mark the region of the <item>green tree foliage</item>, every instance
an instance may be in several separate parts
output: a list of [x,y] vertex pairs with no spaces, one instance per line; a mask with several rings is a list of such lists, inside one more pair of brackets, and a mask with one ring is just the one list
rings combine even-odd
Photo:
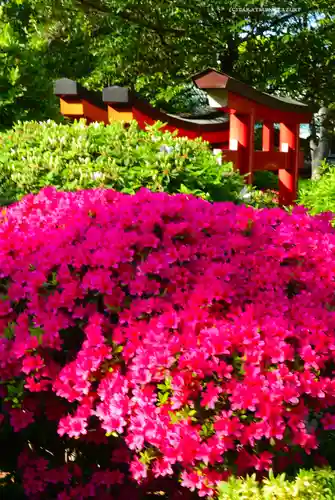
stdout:
[[328,1],[301,0],[277,2],[275,10],[267,1],[255,0],[251,3],[239,0],[215,1],[209,0],[80,0],[2,0],[0,10],[0,124],[9,125],[18,119],[37,119],[57,116],[57,102],[52,95],[52,81],[56,78],[66,76],[77,80],[91,88],[98,89],[111,84],[127,85],[139,91],[156,105],[175,110],[192,109],[199,103],[199,93],[185,83],[193,73],[207,66],[219,68],[263,89],[284,92],[329,106],[334,96],[334,82],[332,68],[334,61],[334,14],[329,10]]
[[58,109],[59,105],[53,94],[53,80],[61,75],[80,78],[87,74],[91,60],[89,48],[89,23],[79,11],[70,11],[64,23],[53,17],[52,6],[49,1],[39,0],[5,0],[0,3],[0,128],[6,128],[18,120],[40,119],[60,117]]

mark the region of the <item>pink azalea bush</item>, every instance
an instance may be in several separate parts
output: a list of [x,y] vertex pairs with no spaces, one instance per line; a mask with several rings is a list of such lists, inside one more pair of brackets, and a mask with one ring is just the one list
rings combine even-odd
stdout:
[[142,498],[150,491],[168,491],[171,499],[215,496],[217,485],[232,473],[265,473],[271,468],[279,471],[312,455],[323,461],[318,452],[319,433],[335,429],[334,331],[335,325],[335,236],[328,214],[311,218],[300,206],[291,215],[278,208],[260,210],[228,203],[211,203],[189,196],[152,193],[144,189],[132,196],[105,189],[62,194],[49,187],[2,212],[0,223],[0,388],[2,400],[0,436],[7,434],[18,455],[16,481],[21,479],[27,499]]

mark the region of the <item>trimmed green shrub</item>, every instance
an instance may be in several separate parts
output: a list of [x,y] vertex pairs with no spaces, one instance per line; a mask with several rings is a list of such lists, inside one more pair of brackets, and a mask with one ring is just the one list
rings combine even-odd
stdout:
[[263,189],[278,190],[279,185],[278,184],[278,175],[273,172],[269,171],[256,171],[254,174],[254,181],[253,183],[255,187],[259,189]]
[[244,479],[232,476],[228,481],[220,484],[219,491],[219,500],[290,500],[294,499],[299,500],[334,500],[335,496],[335,472],[330,469],[321,469],[317,470],[301,470],[294,480],[286,479],[285,473],[275,477],[271,472],[268,479],[264,479],[262,483],[258,482],[255,474],[248,476]]
[[259,209],[264,208],[273,208],[278,206],[278,193],[267,189],[263,190],[259,190],[254,185],[251,189],[249,185],[246,189],[245,204],[252,206]]
[[335,212],[335,166],[324,164],[320,178],[316,180],[311,179],[302,183],[299,188],[299,195],[298,200],[299,204],[304,205],[313,214],[315,214],[326,211],[330,211]]
[[51,121],[41,123],[33,122],[18,123],[13,130],[0,134],[0,195],[2,204],[17,199],[28,193],[36,193],[43,187],[51,185],[61,190],[70,191],[100,187],[109,187],[125,193],[134,193],[142,186],[154,191],[163,191],[169,193],[191,193],[202,198],[215,201],[238,201],[240,192],[243,187],[243,177],[234,171],[231,164],[219,165],[208,145],[200,139],[192,140],[176,137],[168,132],[161,132],[159,123],[145,131],[140,130],[135,121],[127,128],[118,123],[105,126],[101,124],[86,125],[83,120],[72,124],[57,124]]

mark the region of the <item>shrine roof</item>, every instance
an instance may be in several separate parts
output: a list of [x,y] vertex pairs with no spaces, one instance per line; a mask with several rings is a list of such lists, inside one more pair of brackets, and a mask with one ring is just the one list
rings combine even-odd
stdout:
[[158,120],[164,123],[167,122],[171,125],[177,127],[184,127],[189,130],[200,131],[203,127],[205,132],[211,132],[222,131],[222,127],[228,129],[228,123],[229,119],[227,114],[220,111],[213,111],[209,110],[205,113],[200,113],[193,115],[187,114],[171,114],[154,107],[135,92],[125,87],[113,86],[105,88],[102,93],[88,90],[76,82],[67,78],[63,78],[55,81],[54,92],[55,95],[70,100],[85,100],[103,109],[107,109],[107,104],[111,104],[117,107],[126,107],[131,106],[146,114],[155,120]]
[[209,68],[191,77],[197,87],[204,90],[223,89],[239,95],[267,107],[287,112],[299,113],[310,112],[312,113],[316,111],[317,107],[309,105],[287,97],[273,95],[265,92],[260,91],[253,87],[244,83],[239,80],[224,73],[211,68]]
[[205,116],[199,115],[187,116],[187,117],[180,115],[165,113],[172,118],[182,119],[182,120],[186,122],[195,123],[201,125],[219,124],[228,123],[229,119],[229,117],[227,114],[223,113],[216,115],[216,117],[213,113],[213,116],[209,115]]
[[113,86],[103,89],[103,102],[121,106],[131,105],[143,112],[147,114],[154,119],[163,122],[167,122],[172,125],[178,127],[183,127],[193,130],[200,130],[201,127],[205,127],[205,130],[214,132],[221,129],[223,125],[227,127],[229,119],[227,114],[222,112],[212,112],[205,115],[190,115],[186,116],[181,114],[171,114],[154,107],[148,102],[136,93],[125,87]]

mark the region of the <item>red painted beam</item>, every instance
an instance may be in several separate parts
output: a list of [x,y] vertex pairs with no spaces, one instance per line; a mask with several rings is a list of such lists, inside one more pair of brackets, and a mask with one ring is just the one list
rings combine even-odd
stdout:
[[246,180],[247,183],[252,183],[253,177],[253,168],[254,136],[254,118],[253,114],[246,115],[234,114],[230,114],[229,145],[230,150],[235,151],[239,151],[237,168],[242,175],[247,175]]
[[274,127],[273,122],[265,121],[264,120],[262,127],[262,150],[265,151],[273,151],[274,149]]
[[254,151],[254,170],[277,171],[280,169],[288,169],[289,167],[288,160],[288,156],[285,152],[269,151]]
[[293,204],[295,202],[297,195],[298,171],[301,157],[300,153],[299,124],[294,124],[280,123],[280,151],[287,154],[288,169],[282,168],[278,170],[279,186],[279,200],[280,204],[289,205]]
[[292,124],[309,123],[312,118],[312,112],[306,112],[296,113],[273,109],[257,103],[239,95],[229,92],[228,95],[228,105],[227,107],[235,110],[239,113],[246,114],[254,113],[256,121],[270,121],[274,123],[287,123]]

